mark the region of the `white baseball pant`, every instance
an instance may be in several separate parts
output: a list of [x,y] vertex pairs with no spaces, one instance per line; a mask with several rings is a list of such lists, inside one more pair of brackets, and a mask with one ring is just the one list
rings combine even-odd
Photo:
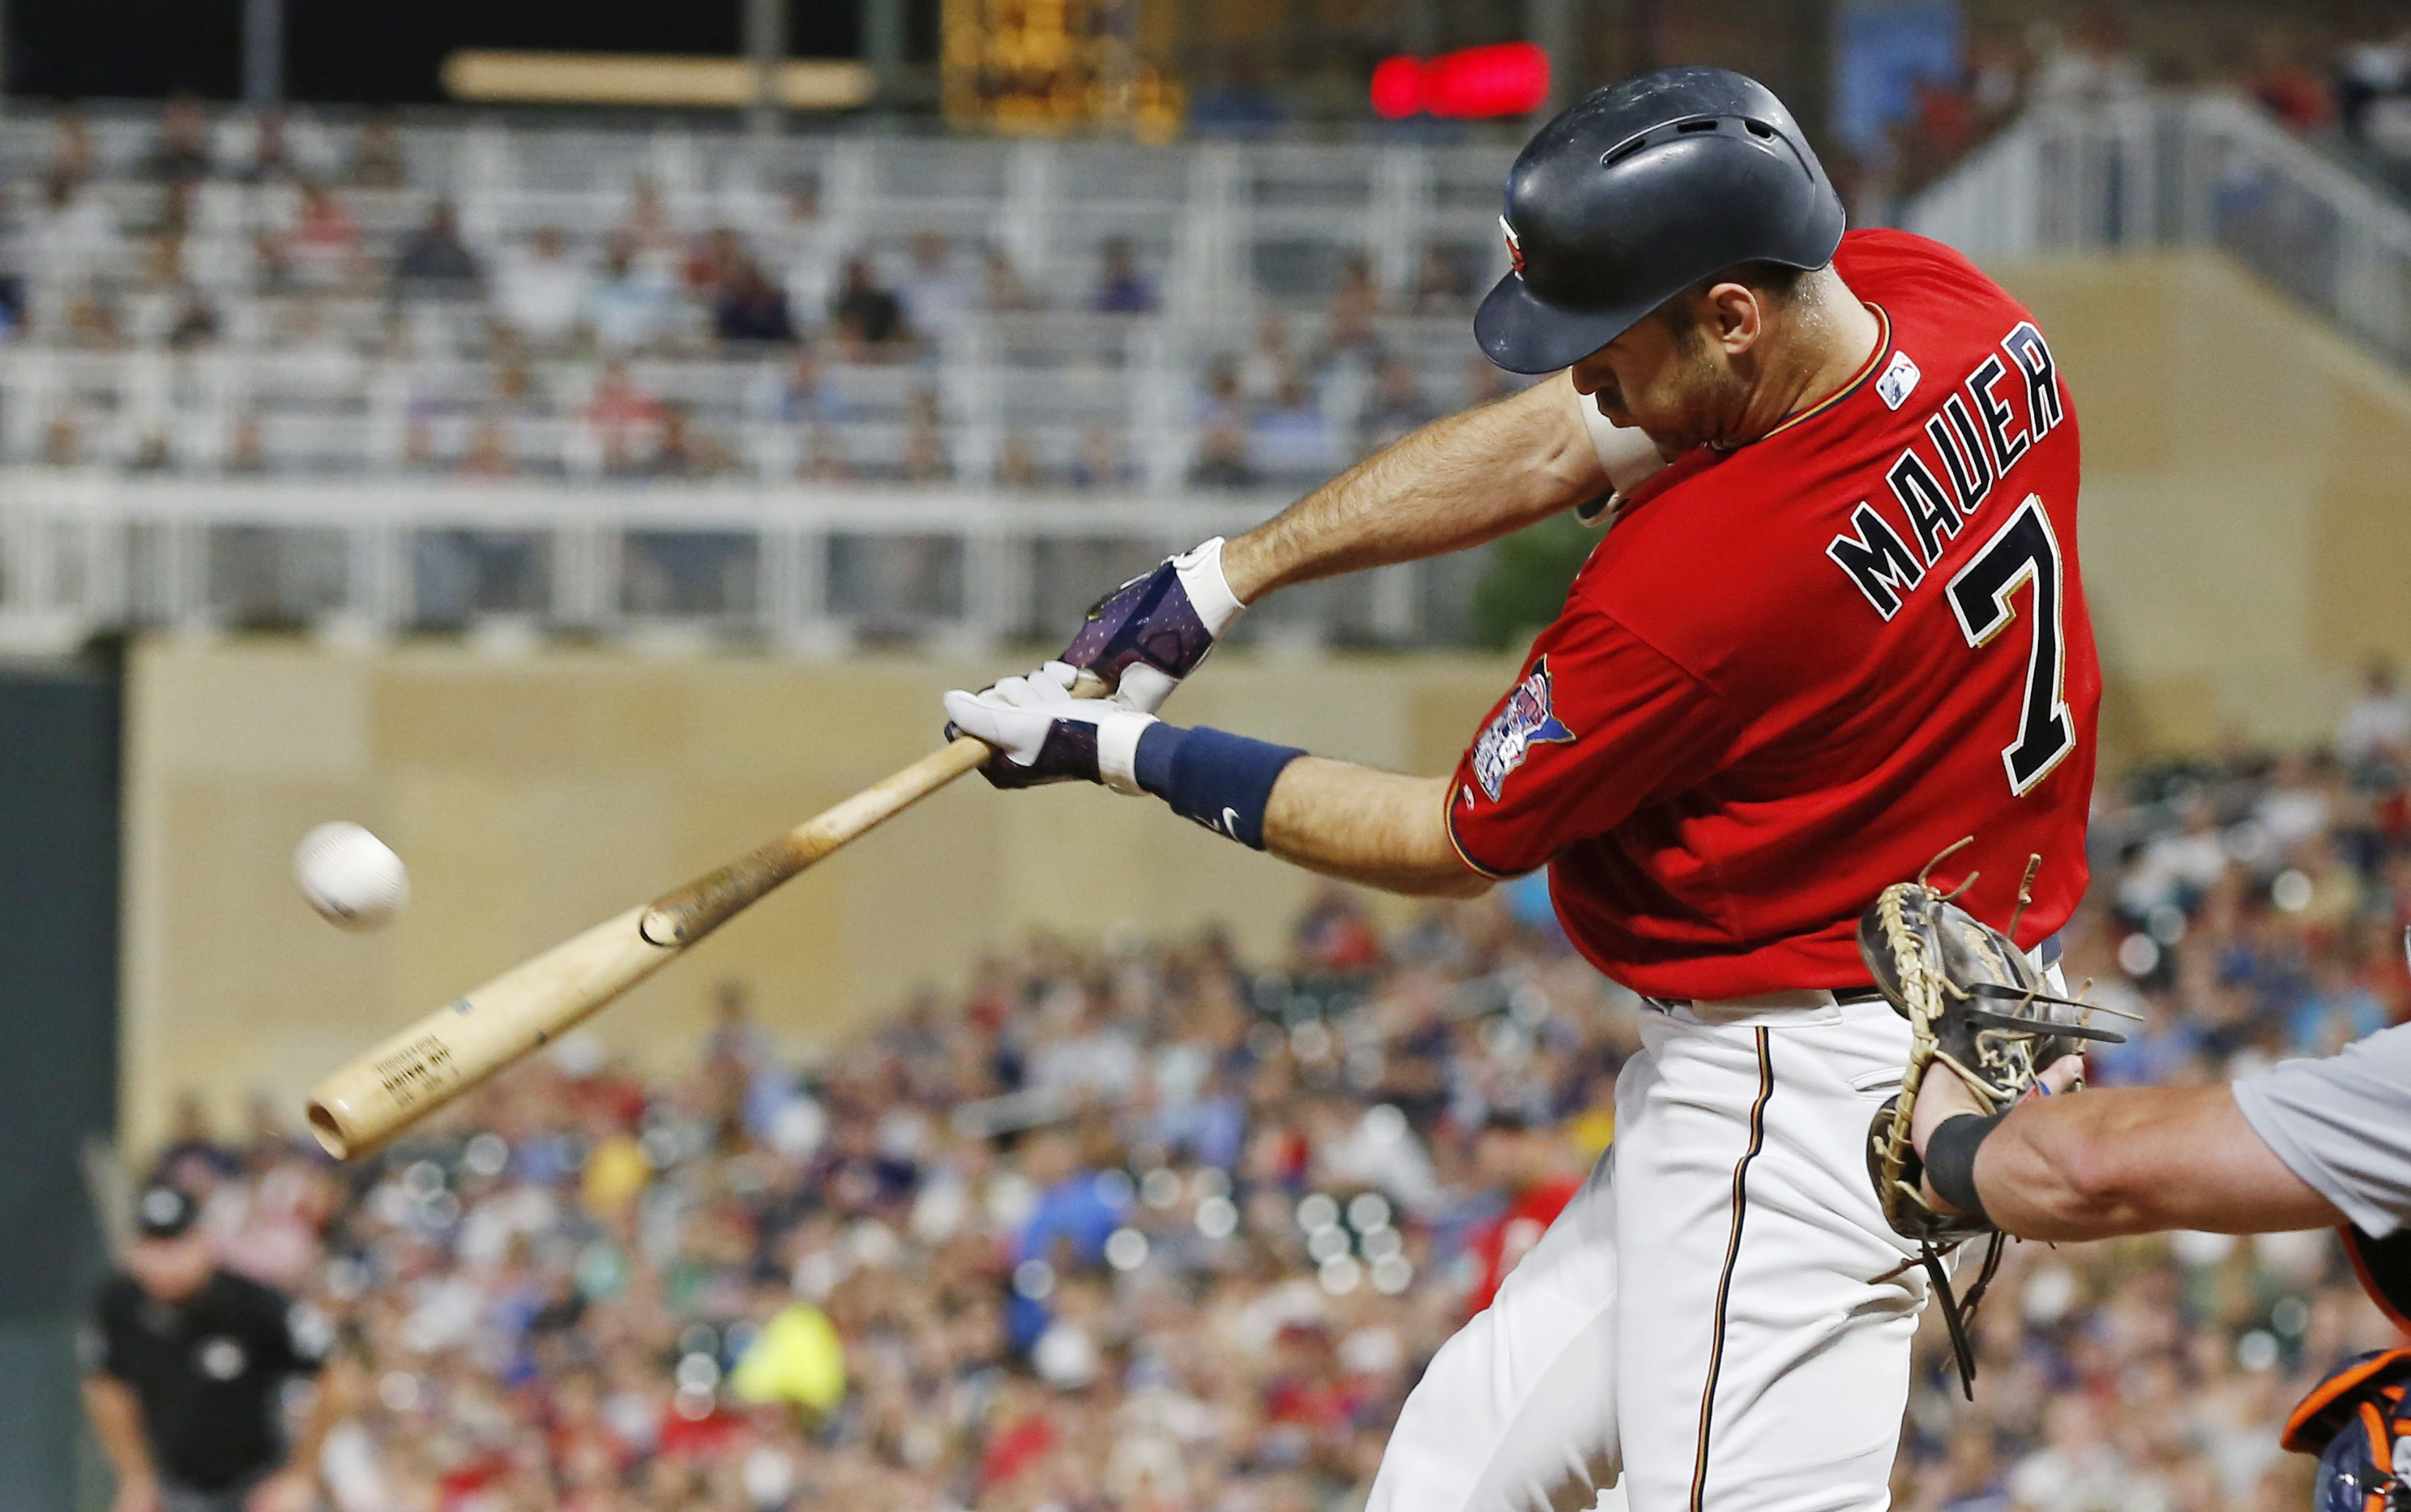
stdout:
[[1592,1506],[1619,1477],[1630,1512],[1878,1512],[1884,1505],[1908,1387],[1911,1339],[1928,1287],[1910,1245],[1888,1228],[1865,1172],[1870,1118],[1898,1085],[1910,1044],[1907,1023],[1885,1002],[1841,1005],[1817,991],[1644,1011],[1644,1048],[1618,1079],[1616,1137],[1571,1203],[1501,1286],[1495,1302],[1444,1345],[1405,1404],[1372,1490],[1368,1512],[1566,1512]]

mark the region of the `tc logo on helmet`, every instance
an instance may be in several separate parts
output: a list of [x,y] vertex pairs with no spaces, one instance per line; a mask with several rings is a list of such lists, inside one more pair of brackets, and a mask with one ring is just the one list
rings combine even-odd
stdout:
[[1513,273],[1520,277],[1525,273],[1525,255],[1515,230],[1503,214],[1498,218],[1506,249],[1510,256]]

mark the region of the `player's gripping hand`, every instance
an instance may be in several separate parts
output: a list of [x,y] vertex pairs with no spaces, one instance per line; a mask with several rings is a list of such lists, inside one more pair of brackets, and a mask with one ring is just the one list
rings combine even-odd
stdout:
[[973,736],[1000,752],[980,770],[998,788],[1016,789],[1069,780],[1097,781],[1125,794],[1140,793],[1134,768],[1139,738],[1157,718],[1115,700],[1074,697],[1072,691],[1080,670],[1059,660],[1026,676],[1009,677],[978,693],[953,690],[942,699],[950,720],[947,734]]
[[1229,587],[1221,563],[1223,538],[1217,536],[1129,581],[1099,600],[1059,659],[1074,670],[1092,672],[1115,691],[1116,700],[1131,708],[1155,712],[1181,680],[1200,663],[1245,608]]

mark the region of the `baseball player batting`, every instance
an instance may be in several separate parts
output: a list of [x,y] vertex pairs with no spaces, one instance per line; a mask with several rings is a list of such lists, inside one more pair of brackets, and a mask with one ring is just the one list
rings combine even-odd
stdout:
[[[1969,835],[1949,865],[1972,914],[2006,924],[2030,856],[2043,861],[2017,937],[2031,948],[2056,931],[2082,894],[2099,679],[2077,569],[2078,429],[2043,332],[2014,300],[1951,250],[1897,231],[1856,231],[1787,109],[1761,84],[1723,69],[1665,69],[1597,92],[1542,128],[1512,167],[1501,221],[1514,268],[1483,301],[1473,327],[1483,351],[1510,371],[1555,374],[1516,396],[1425,426],[1242,537],[1206,543],[1106,597],[1058,662],[944,703],[953,723],[1002,752],[983,770],[1001,788],[1075,778],[1157,797],[1216,832],[1317,871],[1412,894],[1465,895],[1542,866],[1567,935],[1593,965],[1647,999],[1643,1052],[1621,1074],[1615,1144],[1494,1300],[1441,1349],[1405,1405],[1370,1497],[1376,1512],[1585,1507],[1621,1476],[1634,1512],[1882,1508],[1909,1382],[1910,1339],[1929,1287],[1915,1245],[1890,1228],[1865,1173],[1867,1131],[1907,1060],[1909,1026],[1877,993],[1853,935],[1870,900]],[[1445,779],[1397,776],[1152,715],[1248,603],[1290,583],[1464,548],[1608,495],[1605,533],[1517,678]],[[1070,695],[1079,668],[1119,689],[1112,700]]]

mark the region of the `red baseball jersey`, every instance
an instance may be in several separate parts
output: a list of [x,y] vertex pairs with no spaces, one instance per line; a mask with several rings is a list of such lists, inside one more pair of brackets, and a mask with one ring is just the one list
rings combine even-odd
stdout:
[[1913,878],[1940,850],[1973,836],[1935,875],[1943,887],[1981,873],[1961,902],[1982,920],[2006,926],[2030,855],[2043,858],[2019,938],[2029,947],[2063,924],[2082,894],[2100,677],[2077,567],[2079,429],[2049,345],[2028,313],[1953,250],[1907,233],[1872,229],[1845,236],[1835,264],[1882,327],[1865,369],[1834,395],[1746,447],[1687,453],[1635,492],[1577,577],[1564,609],[1461,761],[1449,792],[1449,832],[1467,862],[1494,876],[1547,866],[1557,913],[1573,942],[1599,969],[1644,996],[1715,999],[1789,989],[1864,985],[1854,923],[1885,885]]

